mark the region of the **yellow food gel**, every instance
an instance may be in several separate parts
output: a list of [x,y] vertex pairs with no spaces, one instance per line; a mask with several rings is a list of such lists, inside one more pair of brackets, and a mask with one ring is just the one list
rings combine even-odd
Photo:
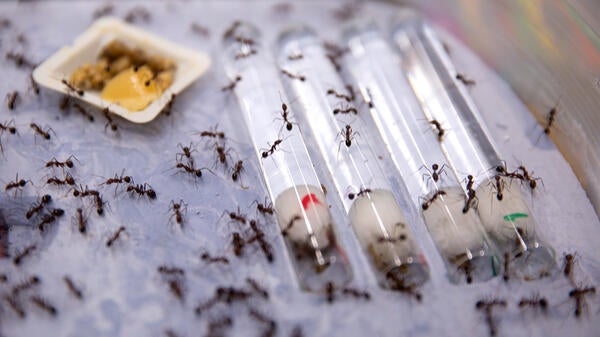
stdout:
[[142,66],[135,71],[134,66],[123,71],[107,82],[100,96],[106,100],[117,104],[131,111],[139,111],[143,109],[162,94],[163,89],[157,86],[155,81],[153,80],[154,74],[148,66]]

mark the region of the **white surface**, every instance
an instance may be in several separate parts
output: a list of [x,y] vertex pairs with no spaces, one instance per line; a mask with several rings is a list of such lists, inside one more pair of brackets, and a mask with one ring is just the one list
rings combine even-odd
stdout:
[[[256,218],[252,200],[263,201],[266,191],[259,178],[258,165],[234,98],[219,91],[227,83],[218,60],[205,77],[180,95],[169,118],[162,116],[147,125],[133,125],[120,119],[118,135],[104,129],[104,119],[98,113],[93,124],[75,112],[64,114],[58,110],[58,95],[45,91],[39,98],[27,89],[29,75],[2,58],[0,65],[1,78],[0,94],[19,89],[22,100],[14,112],[0,105],[0,121],[15,119],[20,136],[1,135],[4,153],[0,158],[0,181],[6,183],[18,174],[35,182],[23,191],[23,199],[2,192],[0,204],[4,212],[25,212],[33,195],[51,192],[57,205],[68,213],[46,237],[21,226],[11,232],[10,253],[36,242],[40,248],[17,269],[10,260],[0,260],[1,270],[9,275],[9,285],[36,273],[43,281],[38,291],[56,305],[60,314],[54,319],[28,306],[28,318],[20,321],[7,309],[0,319],[3,336],[158,336],[169,326],[184,337],[204,334],[208,317],[196,318],[192,308],[212,295],[217,284],[243,286],[246,275],[258,278],[272,293],[269,303],[255,303],[279,322],[278,336],[288,336],[294,324],[302,324],[305,336],[488,336],[484,319],[474,308],[476,301],[486,296],[503,297],[510,306],[497,314],[499,336],[595,336],[599,329],[599,296],[588,298],[589,312],[580,320],[573,319],[573,304],[567,296],[572,287],[566,279],[503,283],[501,276],[484,283],[455,286],[448,282],[443,264],[426,230],[418,226],[414,234],[431,266],[431,280],[422,288],[423,302],[419,304],[404,295],[379,289],[335,193],[327,193],[327,201],[354,270],[355,287],[370,289],[372,300],[367,302],[343,299],[330,306],[319,296],[300,292],[278,229],[273,219],[258,217],[275,249],[275,264],[269,265],[259,251],[249,250],[244,259],[234,259],[229,234],[235,227],[222,212],[237,210]],[[506,161],[525,163],[544,179],[544,186],[527,200],[544,236],[558,252],[577,252],[576,279],[583,284],[596,284],[600,279],[598,248],[600,224],[573,172],[556,149],[542,138],[537,147],[530,135],[541,131],[524,106],[502,80],[447,34],[441,35],[449,45],[456,68],[478,81],[470,91]],[[338,38],[340,26],[330,15],[335,3],[319,1],[297,3],[289,15],[274,14],[269,3],[239,1],[173,2],[152,3],[153,21],[141,27],[185,46],[216,52],[220,34],[234,19],[245,18],[262,27],[266,41],[272,41],[286,25],[301,21],[315,28],[328,39]],[[89,2],[31,3],[0,3],[0,14],[12,18],[14,27],[2,32],[2,54],[12,47],[19,32],[25,32],[28,39],[27,55],[39,62],[73,40],[92,22],[92,12],[102,4]],[[90,215],[89,234],[83,238],[69,219],[80,205],[62,189],[43,185],[50,172],[42,167],[53,157],[63,160],[72,153],[80,160],[72,172],[81,183],[100,189],[109,202],[105,218]],[[213,167],[215,160],[214,150],[195,134],[216,124],[230,136],[226,144],[233,147],[232,156],[247,160],[242,178],[247,190],[230,180],[230,172],[218,165],[198,181],[174,170],[177,144],[197,143],[193,156],[199,165]],[[110,188],[97,187],[100,181],[124,170],[139,183],[148,182],[157,192],[157,201],[134,198]],[[186,270],[186,301],[182,304],[170,295],[166,284],[155,271],[163,263],[181,266]],[[259,336],[261,328],[247,317],[244,305],[216,309],[236,316],[231,336]],[[547,297],[551,307],[547,316],[521,311],[515,303],[535,292]],[[169,201],[181,199],[188,203],[186,221],[182,230],[170,220]],[[382,24],[396,11],[382,5],[371,4],[361,11],[361,15],[377,17]],[[61,278],[67,273],[83,288],[85,299],[81,303],[69,296]],[[198,257],[204,250],[229,256],[231,266],[205,265]],[[32,121],[52,127],[56,134],[49,143],[34,135],[27,125]],[[209,40],[194,35],[188,28],[193,20],[211,28],[212,36]],[[127,227],[127,235],[109,250],[104,242],[121,224]],[[116,15],[123,16],[135,3],[116,3]],[[320,161],[315,165],[326,187],[332,186]],[[381,152],[391,177],[398,177],[385,152]],[[10,287],[0,283],[2,293]]]

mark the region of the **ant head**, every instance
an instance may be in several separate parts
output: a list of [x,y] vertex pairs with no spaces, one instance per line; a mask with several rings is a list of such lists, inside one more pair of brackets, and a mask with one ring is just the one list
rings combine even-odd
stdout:
[[51,201],[52,199],[51,195],[48,194],[44,195],[41,199],[41,200],[43,203],[47,203]]
[[287,124],[286,122],[286,129],[289,131],[291,131],[293,126],[292,125],[289,121]]
[[64,211],[63,209],[57,208],[52,211],[52,214],[56,216],[60,216],[64,215]]
[[345,143],[346,146],[349,147],[351,146],[351,140],[346,140]]
[[202,172],[199,170],[197,170],[195,174],[197,177],[201,177],[202,176]]
[[467,177],[468,180],[473,180],[473,177],[470,173]]
[[349,199],[352,200],[354,199],[355,195],[354,193],[349,193],[348,196]]
[[26,181],[23,179],[22,179],[18,181],[18,185],[21,187],[25,186],[27,182],[28,181]]
[[267,151],[263,151],[262,154],[262,158],[267,158],[268,156],[268,152]]
[[11,134],[15,134],[16,132],[16,128],[14,127],[9,127],[9,131]]
[[131,182],[131,178],[130,176],[126,176],[122,179],[127,183],[130,183]]
[[48,140],[51,138],[50,134],[48,133],[47,132],[44,136],[45,139]]
[[288,108],[286,104],[284,103],[282,103],[282,109],[284,112],[287,111],[287,107]]
[[149,191],[148,189],[148,195],[151,199],[155,199],[156,198],[156,194],[154,190],[150,189]]
[[438,164],[434,163],[432,166],[432,168],[433,170],[437,170],[439,168]]
[[72,161],[70,159],[66,161],[65,164],[68,168],[72,168],[74,166]]

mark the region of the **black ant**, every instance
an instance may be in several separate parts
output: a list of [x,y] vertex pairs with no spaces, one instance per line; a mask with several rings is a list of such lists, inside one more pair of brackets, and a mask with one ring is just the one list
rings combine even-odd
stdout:
[[200,169],[196,169],[194,166],[193,161],[190,161],[190,164],[185,164],[181,162],[179,162],[176,164],[176,168],[181,169],[188,173],[195,175],[197,177],[202,177],[202,168]]
[[247,220],[246,216],[243,214],[239,213],[239,208],[237,213],[232,211],[230,212],[228,212],[228,214],[231,220],[244,224],[246,224]]
[[113,112],[107,107],[103,109],[102,112],[104,116],[107,121],[105,125],[105,129],[110,126],[110,129],[114,132],[116,132],[118,130],[118,126],[117,125],[114,121],[112,117],[110,116]]
[[274,153],[279,145],[281,144],[283,140],[282,139],[278,139],[269,147],[271,148],[267,150],[262,152],[261,156],[263,157],[261,158],[266,158]]
[[541,178],[537,177],[533,177],[523,165],[522,165],[518,167],[517,170],[521,170],[523,173],[524,181],[528,182],[529,185],[532,190],[536,188],[537,186],[537,181],[540,180],[541,182]]
[[183,223],[183,213],[187,208],[187,204],[185,204],[181,199],[179,203],[175,203],[173,199],[170,204],[171,208],[174,212],[173,216],[175,216],[175,221],[176,219],[177,224],[182,225]]
[[128,192],[133,193],[137,193],[139,197],[145,195],[149,198],[153,200],[156,199],[156,193],[151,187],[151,186],[146,183],[142,184],[144,185],[129,185],[126,190]]
[[196,150],[192,149],[192,145],[191,142],[189,146],[183,146],[182,144],[178,144],[178,145],[181,149],[182,152],[180,152],[176,153],[176,160],[180,160],[184,157],[185,157],[191,160],[191,153],[195,151]]
[[292,79],[297,79],[303,82],[306,80],[305,76],[301,75],[294,74],[284,69],[281,69],[281,73]]
[[[64,111],[70,106],[71,100],[71,96],[67,95],[63,95],[60,101],[59,102],[59,108],[63,111]],[[93,118],[91,115],[90,118],[91,116],[93,120]],[[80,110],[79,110],[80,112],[82,111]]]
[[84,299],[83,298],[83,294],[81,290],[77,287],[71,278],[65,275],[63,278],[63,282],[64,281],[67,288],[73,296],[80,300]]
[[98,196],[100,195],[99,191],[95,190],[89,189],[87,185],[83,189],[80,184],[80,186],[78,190],[76,187],[73,191],[73,196],[76,197],[81,197]]
[[287,59],[291,61],[303,59],[303,57],[304,57],[302,53],[295,53],[293,54],[289,54],[287,57]]
[[250,227],[255,234],[255,235],[247,240],[246,243],[250,244],[256,241],[263,252],[269,263],[273,262],[274,258],[272,250],[272,246],[265,240],[264,236],[264,232],[258,228],[258,224],[256,220],[250,220],[249,223]]
[[26,216],[25,214],[26,219],[29,219],[34,215],[42,210],[44,206],[48,204],[52,201],[52,197],[48,194],[42,196],[39,203],[33,206],[27,211]]
[[221,91],[225,92],[226,91],[233,91],[235,88],[238,82],[240,82],[242,79],[243,78],[239,75],[237,75],[233,81],[232,81],[227,85],[221,88]]
[[443,196],[447,194],[446,193],[444,190],[440,190],[436,192],[431,196],[431,197],[422,204],[422,208],[423,210],[427,210],[430,206],[439,196]]
[[201,259],[206,262],[210,264],[217,263],[228,265],[230,260],[223,256],[212,256],[208,253],[206,252],[201,254]]
[[367,188],[361,188],[358,193],[349,193],[348,196],[349,199],[352,200],[356,197],[360,197],[361,196],[372,192],[372,190]]
[[474,80],[466,78],[466,76],[462,74],[458,73],[457,74],[455,77],[456,79],[460,81],[465,85],[469,87],[475,85],[476,83]]
[[234,35],[236,31],[242,24],[242,22],[238,20],[236,20],[224,31],[223,35],[223,39],[226,39]]
[[252,48],[251,48],[247,51],[242,51],[235,54],[234,59],[237,60],[251,56],[257,54],[257,50]]
[[528,307],[531,308],[539,308],[542,312],[546,312],[546,311],[548,307],[548,301],[545,297],[541,297],[538,295],[534,295],[530,297],[529,298],[523,297],[518,303],[519,308],[524,309]]
[[7,105],[10,110],[14,110],[16,106],[17,101],[19,97],[19,92],[17,91],[15,91],[7,95]]
[[98,215],[102,215],[103,213],[103,207],[105,203],[100,195],[95,195],[94,197],[94,201],[96,205],[96,210]]
[[507,302],[505,300],[495,299],[490,300],[480,300],[476,302],[476,309],[483,312],[490,332],[490,336],[496,336],[497,332],[496,322],[493,320],[492,312],[495,307],[499,307],[504,308],[507,306]]
[[124,176],[123,173],[119,176],[115,173],[114,177],[113,178],[109,178],[104,182],[102,184],[110,185],[113,184],[128,184],[133,183],[134,179],[130,176]]
[[26,58],[26,56],[20,53],[8,52],[7,52],[5,56],[7,60],[9,60],[13,61],[18,68],[23,68],[23,67],[32,69],[36,67],[35,63]]
[[569,297],[575,299],[576,304],[576,308],[574,312],[575,317],[579,318],[581,315],[584,309],[587,305],[585,302],[585,296],[588,294],[593,294],[597,293],[595,287],[588,287],[586,288],[575,288],[569,292]]
[[35,94],[35,95],[39,95],[40,91],[40,89],[38,85],[35,81],[33,77],[33,76],[32,72],[29,77],[30,85],[33,90]]
[[291,131],[293,127],[292,122],[289,121],[288,116],[289,115],[288,106],[284,103],[282,103],[282,111],[281,115],[283,119],[284,123],[285,126],[288,131]]
[[546,135],[549,135],[552,127],[555,121],[556,115],[558,111],[557,108],[558,106],[558,102],[549,112],[547,118],[547,123],[543,130]]
[[181,302],[185,301],[184,300],[184,291],[183,287],[181,283],[178,279],[172,279],[168,281],[170,292]]
[[62,79],[61,82],[67,87],[69,91],[77,93],[80,97],[83,96],[84,96],[84,91],[81,89],[77,88],[71,84],[71,83],[64,79]]
[[58,312],[56,308],[45,299],[39,296],[32,296],[31,298],[30,296],[30,301],[39,308],[45,311],[51,315],[56,316]]
[[339,113],[342,114],[348,114],[352,113],[356,115],[358,114],[358,110],[356,108],[352,107],[349,107],[344,109],[340,108],[336,108],[333,110],[333,114],[335,115]]
[[37,276],[32,276],[30,277],[24,281],[14,286],[11,291],[11,294],[16,297],[23,291],[25,291],[34,287],[40,284],[41,282],[40,278]]
[[327,303],[333,303],[335,299],[335,293],[339,290],[343,295],[350,296],[361,299],[370,300],[371,296],[368,292],[346,287],[342,288],[338,288],[333,282],[327,282],[325,290],[327,297]]
[[256,280],[248,277],[247,279],[246,277],[246,282],[253,291],[265,299],[269,299],[269,295],[268,291],[263,288]]
[[267,202],[265,197],[265,203],[261,203],[255,200],[252,204],[255,203],[257,204],[257,211],[258,211],[263,214],[267,214],[272,215],[274,214],[274,210],[272,204],[268,203]]
[[343,128],[341,130],[339,134],[342,135],[343,138],[345,138],[344,142],[347,147],[350,147],[352,144],[352,140],[356,135],[358,133],[354,132],[353,132],[352,128],[349,124],[345,124],[347,125]]
[[20,265],[23,260],[24,259],[30,255],[31,253],[37,249],[37,246],[35,244],[27,247],[22,251],[15,256],[13,260],[14,265]]
[[[72,106],[81,114],[87,118],[90,122],[94,122],[94,118],[83,106],[78,103],[74,103]],[[62,108],[60,108],[64,110],[69,101],[69,96],[65,96],[62,100],[66,100],[64,104],[64,108]],[[61,101],[61,107],[63,106],[63,103]]]
[[427,176],[432,179],[433,179],[434,182],[438,182],[440,178],[442,173],[446,174],[445,169],[447,168],[446,164],[442,164],[441,168],[437,163],[433,163],[431,167],[432,171],[429,171],[424,165],[420,168],[427,170],[428,174],[424,174],[423,173],[422,178],[426,178],[424,177]]
[[117,231],[113,233],[109,239],[107,240],[106,245],[107,247],[111,247],[118,238],[120,237],[121,233],[125,231],[125,227],[121,226]]
[[45,164],[46,169],[47,168],[54,167],[58,167],[65,168],[63,167],[72,168],[74,167],[73,161],[70,159],[75,157],[71,155],[65,161],[61,162],[59,161],[55,158],[53,158]]
[[438,142],[442,142],[443,136],[445,135],[445,131],[441,125],[442,124],[438,121],[434,119],[428,122],[433,126],[435,132],[436,132],[438,140]]
[[407,284],[406,280],[401,277],[393,270],[386,273],[386,278],[390,283],[391,289],[397,291],[413,296],[418,302],[422,302],[422,294],[415,288],[417,288],[415,284]]
[[474,176],[469,174],[465,180],[462,181],[465,181],[466,179],[466,189],[467,191],[471,191],[473,190],[474,180]]
[[472,189],[471,189],[467,191],[467,196],[465,203],[465,205],[462,211],[464,213],[466,213],[476,204],[477,200],[476,191]]
[[15,195],[17,191],[22,192],[23,186],[24,188],[29,180],[21,179],[18,178],[18,174],[17,173],[15,180],[8,183],[5,187],[5,191],[10,191],[8,190],[15,189]]
[[246,243],[245,241],[238,232],[234,232],[233,234],[232,232],[232,243],[234,250],[235,257],[236,256],[241,256],[243,252],[243,249]]
[[352,101],[353,100],[351,96],[349,95],[339,93],[334,89],[332,88],[327,90],[327,95],[333,95],[337,98],[343,99],[347,101],[348,103]]
[[256,41],[252,40],[254,39],[244,37],[240,35],[236,35],[238,36],[235,36],[235,41],[241,44],[252,45],[256,44]]
[[225,137],[225,133],[220,131],[214,130],[216,131],[202,131],[200,134],[201,137],[208,137],[224,139]]
[[65,178],[61,180],[60,178],[56,177],[51,177],[47,179],[46,183],[49,184],[53,184],[58,186],[61,185],[68,185],[73,186],[75,185],[75,181],[73,177],[68,173],[65,176]]
[[232,174],[231,176],[233,181],[237,181],[241,173],[244,169],[242,160],[238,160],[235,164],[232,170]]
[[15,296],[6,295],[5,294],[4,299],[8,304],[9,307],[22,319],[26,317],[26,313],[23,307],[19,302]]
[[[170,116],[171,112],[172,112],[172,108],[175,102],[176,97],[176,93],[172,93],[168,101],[165,106],[161,111],[162,114],[163,112],[166,116]],[[148,84],[149,86],[149,81]]]
[[294,215],[288,222],[288,223],[281,232],[284,237],[286,237],[287,236],[290,229],[292,228],[296,221],[298,221],[302,219],[303,218],[299,215]]
[[186,272],[182,269],[178,267],[171,267],[163,265],[157,268],[157,271],[162,274],[169,275],[179,275],[183,276],[185,273]]
[[210,35],[210,30],[206,27],[199,24],[195,22],[193,22],[190,26],[191,31],[205,38],[208,38]]
[[214,144],[214,145],[217,156],[218,161],[226,166],[227,166],[227,156],[230,156],[229,153],[232,150],[229,148],[225,148],[225,146],[222,146],[217,143]]
[[263,324],[266,326],[266,330],[263,332],[262,336],[267,337],[274,337],[277,329],[277,323],[273,320],[268,317],[264,314],[253,308],[252,307],[249,311],[250,318],[251,317],[258,322]]
[[87,220],[83,213],[83,212],[82,208],[78,208],[75,213],[77,213],[75,218],[78,229],[81,234],[85,234],[87,230]]
[[44,231],[44,226],[52,223],[58,220],[58,218],[63,216],[64,214],[64,210],[60,209],[53,209],[49,214],[45,215],[37,226],[39,231],[42,232]]
[[14,125],[14,120],[12,120],[8,122],[3,123],[5,124],[0,123],[0,130],[3,132],[7,131],[11,134],[13,134],[13,135],[17,133],[17,130],[15,126]]
[[573,254],[566,254],[564,258],[565,261],[563,271],[564,276],[570,279],[572,279],[573,273],[573,269],[575,261],[575,255]]
[[52,129],[48,127],[46,130],[42,129],[40,126],[35,123],[30,123],[30,128],[34,130],[34,132],[42,136],[44,139],[49,140],[51,139],[50,131],[54,131]]
[[494,178],[495,182],[494,185],[497,193],[496,194],[497,200],[499,200],[499,201],[503,200],[503,191],[505,187],[505,183],[500,175],[495,175]]

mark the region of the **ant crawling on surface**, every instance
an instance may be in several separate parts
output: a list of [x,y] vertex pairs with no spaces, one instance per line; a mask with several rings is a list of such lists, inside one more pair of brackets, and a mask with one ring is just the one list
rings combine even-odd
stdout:
[[15,180],[10,182],[6,184],[5,189],[5,191],[14,190],[16,197],[17,192],[22,193],[23,189],[26,185],[28,182],[33,183],[29,180],[21,179],[19,179],[17,172]]
[[422,174],[423,179],[427,178],[429,181],[429,179],[433,179],[433,181],[437,183],[440,179],[442,174],[446,174],[445,168],[446,169],[447,168],[447,164],[443,164],[440,166],[436,163],[435,163],[431,165],[431,170],[430,170],[424,165],[421,166],[421,169],[425,170],[427,172]]
[[32,122],[31,124],[30,122],[30,127],[34,132],[37,135],[39,135],[43,137],[44,139],[48,140],[52,139],[51,138],[50,132],[54,133],[54,131],[52,128],[48,127],[45,129],[44,129],[37,124]]
[[474,86],[476,83],[476,81],[475,80],[469,79],[464,75],[460,73],[457,73],[455,77],[458,80],[468,87]]
[[355,198],[361,197],[362,196],[367,195],[372,192],[372,190],[368,188],[361,188],[358,193],[348,193],[348,199],[352,200]]
[[446,193],[444,190],[440,190],[436,192],[428,199],[422,204],[422,208],[423,210],[427,210],[433,203],[438,197],[446,195]]
[[341,294],[347,297],[352,297],[358,299],[370,300],[371,296],[369,292],[358,290],[353,288],[345,287],[339,287],[332,282],[327,282],[325,289],[327,302],[330,304],[334,302],[336,298],[336,294]]
[[498,307],[501,308],[506,308],[507,304],[506,300],[498,299],[491,299],[489,300],[481,300],[477,301],[475,306],[477,310],[483,312],[485,320],[489,330],[490,336],[496,336],[497,332],[497,325],[494,319],[493,314],[493,310]]

